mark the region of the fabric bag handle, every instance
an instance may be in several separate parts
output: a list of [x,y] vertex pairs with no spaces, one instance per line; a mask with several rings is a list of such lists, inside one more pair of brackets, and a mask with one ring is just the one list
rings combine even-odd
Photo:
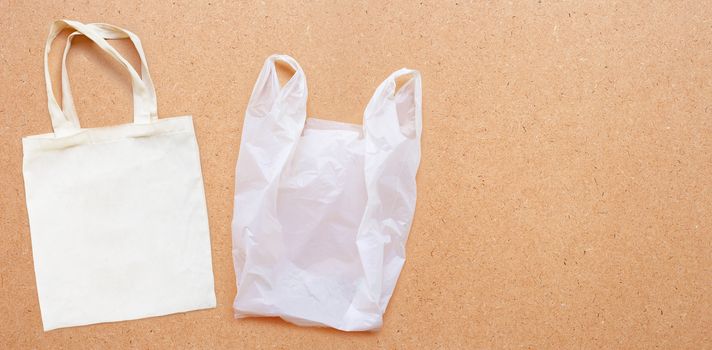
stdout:
[[60,136],[72,133],[80,128],[79,122],[76,116],[72,119],[64,113],[58,104],[53,91],[48,61],[52,43],[59,33],[66,28],[72,28],[86,36],[125,67],[130,74],[134,88],[134,101],[139,101],[137,104],[139,108],[134,114],[134,123],[151,123],[151,114],[149,104],[143,102],[150,100],[150,94],[146,86],[129,62],[118,53],[118,51],[106,42],[94,26],[89,26],[76,21],[66,20],[60,20],[53,23],[50,29],[45,48],[44,62],[46,87],[48,98],[48,107],[54,131],[56,135]]
[[[100,23],[86,24],[87,27],[91,27],[105,39],[130,39],[137,51],[141,62],[141,79],[145,85],[148,94],[145,101],[140,101],[138,98],[141,94],[136,90],[140,88],[132,83],[134,108],[133,109],[135,119],[140,116],[135,115],[141,110],[142,103],[148,106],[152,122],[157,120],[157,106],[155,89],[150,75],[144,51],[138,36],[131,32],[122,28],[110,24]],[[84,34],[78,32],[73,32],[67,38],[63,56],[61,69],[62,77],[62,108],[65,115],[71,120],[75,120],[79,123],[73,99],[66,65],[67,57],[73,41],[74,37]]]

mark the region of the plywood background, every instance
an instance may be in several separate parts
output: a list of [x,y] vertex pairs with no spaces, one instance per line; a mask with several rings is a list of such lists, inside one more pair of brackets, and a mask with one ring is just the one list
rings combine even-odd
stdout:
[[[0,260],[0,341],[3,348],[248,348],[318,349],[621,348],[712,348],[712,4],[707,1],[637,2],[585,2],[358,1],[315,2],[145,1],[112,5],[102,1],[54,2],[0,0],[0,119]],[[136,32],[142,39],[156,85],[160,116],[193,114],[200,146],[209,211],[218,309],[142,320],[42,332],[37,300],[21,168],[21,136],[50,132],[42,66],[43,46],[51,21],[62,18],[112,23]],[[311,116],[358,123],[372,91],[392,70],[405,66],[422,70],[424,82],[424,130],[417,211],[407,248],[408,259],[380,332],[351,334],[325,329],[300,328],[276,319],[232,320],[231,303],[236,290],[231,258],[230,228],[234,173],[245,104],[263,61],[271,53],[287,53],[300,60],[309,80]],[[79,114],[85,127],[114,125],[131,121],[129,78],[112,61],[84,41],[71,53],[69,67]],[[56,79],[59,51],[52,56]],[[123,53],[131,47],[120,42]]]

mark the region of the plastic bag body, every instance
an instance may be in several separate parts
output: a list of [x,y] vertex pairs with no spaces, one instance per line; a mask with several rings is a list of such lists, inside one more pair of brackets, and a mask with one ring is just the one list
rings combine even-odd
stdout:
[[[304,73],[296,62],[289,56],[273,56],[267,59],[253,91],[246,114],[237,168],[233,225],[233,250],[238,286],[234,307],[236,316],[277,316],[299,325],[326,326],[348,331],[373,330],[382,327],[382,318],[405,259],[405,245],[415,209],[416,193],[415,179],[420,157],[421,108],[420,75],[415,71],[403,69],[394,73],[379,86],[364,112],[364,125],[355,125],[306,117],[307,88]],[[295,69],[295,75],[281,88],[274,67],[276,60],[285,61]],[[396,92],[395,78],[409,74],[412,78]]]

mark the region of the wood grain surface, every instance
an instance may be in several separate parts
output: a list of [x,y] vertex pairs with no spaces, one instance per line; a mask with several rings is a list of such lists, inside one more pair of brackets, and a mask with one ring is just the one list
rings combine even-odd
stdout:
[[[480,2],[462,1],[143,1],[133,2],[0,0],[0,119],[0,344],[3,349],[53,348],[340,349],[431,349],[712,348],[712,4],[708,1],[572,1]],[[156,86],[160,117],[193,114],[201,155],[209,214],[218,308],[141,320],[42,332],[36,289],[22,174],[21,136],[51,132],[42,69],[43,48],[51,22],[61,18],[110,23],[129,29],[141,37]],[[231,223],[235,166],[246,102],[264,59],[271,53],[289,53],[301,63],[309,80],[309,115],[360,124],[364,107],[377,85],[393,71],[404,66],[419,69],[423,75],[424,125],[417,209],[407,248],[407,261],[379,333],[347,333],[326,329],[297,327],[277,319],[233,320],[231,306],[236,290],[231,254]],[[69,71],[80,119],[86,128],[131,122],[130,81],[119,66],[85,40],[79,40],[69,57]],[[58,67],[63,40],[58,40],[52,56],[53,78],[59,82]],[[117,41],[116,46],[136,63],[130,44]]]

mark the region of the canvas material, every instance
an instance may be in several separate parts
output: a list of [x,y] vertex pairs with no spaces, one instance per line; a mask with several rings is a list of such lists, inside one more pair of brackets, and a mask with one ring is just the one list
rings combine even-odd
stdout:
[[[214,307],[216,303],[214,291],[207,212],[198,149],[191,116],[157,119],[155,94],[139,39],[131,32],[106,24],[84,24],[63,19],[52,24],[45,51],[45,68],[48,102],[54,133],[23,137],[23,173],[37,287],[44,330],[103,322],[127,320]],[[132,81],[134,100],[134,123],[100,128],[81,128],[69,94],[67,74],[63,72],[64,110],[59,106],[54,96],[47,63],[51,42],[65,28],[76,30],[69,36],[85,35],[129,71]],[[138,51],[142,62],[141,76],[105,39],[131,38]]]

